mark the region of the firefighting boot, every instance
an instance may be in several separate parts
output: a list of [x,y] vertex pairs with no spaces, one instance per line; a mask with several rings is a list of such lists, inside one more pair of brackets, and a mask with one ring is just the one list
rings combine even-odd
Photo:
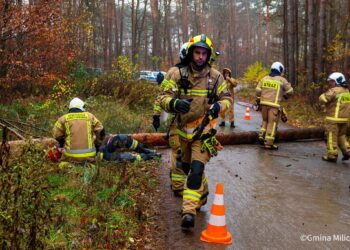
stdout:
[[345,161],[350,159],[350,152],[345,152],[347,153],[343,153],[342,161]]
[[218,125],[221,127],[225,127],[225,122],[223,121]]
[[264,149],[271,150],[278,150],[278,146],[276,145],[266,145],[265,143],[264,148]]
[[192,214],[183,214],[182,218],[181,225],[182,230],[188,230],[192,227],[194,227],[195,219],[194,215]]
[[235,128],[235,126],[234,122],[231,122],[230,126],[231,128]]
[[337,162],[337,158],[335,157],[331,157],[327,155],[324,155],[322,158],[322,160],[335,163]]

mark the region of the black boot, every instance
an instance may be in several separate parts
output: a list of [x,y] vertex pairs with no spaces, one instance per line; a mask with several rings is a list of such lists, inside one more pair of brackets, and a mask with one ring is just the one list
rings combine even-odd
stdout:
[[278,146],[276,145],[266,145],[265,143],[264,147],[265,149],[272,150],[278,150]]
[[225,127],[225,122],[223,121],[218,125],[221,127]]
[[234,122],[231,122],[230,126],[231,128],[235,128],[235,126]]
[[347,152],[343,154],[342,161],[345,161],[350,159],[350,152]]
[[181,224],[181,228],[184,230],[188,230],[192,227],[194,227],[195,218],[193,214],[183,214]]
[[337,158],[333,157],[330,157],[326,155],[322,157],[322,160],[335,163],[337,162]]

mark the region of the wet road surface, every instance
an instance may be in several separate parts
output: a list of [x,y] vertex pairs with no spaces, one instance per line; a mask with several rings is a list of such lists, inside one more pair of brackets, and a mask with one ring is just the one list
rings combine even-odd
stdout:
[[[163,203],[161,209],[163,239],[168,249],[350,249],[350,162],[342,162],[339,158],[337,164],[321,161],[321,157],[325,150],[324,142],[296,142],[279,144],[279,151],[265,151],[257,145],[242,145],[226,146],[217,157],[211,159],[205,170],[208,180],[210,191],[208,202],[196,216],[195,229],[189,233],[182,233],[180,226],[181,199],[173,196],[169,186],[170,150],[162,150],[161,180]],[[233,245],[227,245],[204,243],[199,240],[201,232],[206,229],[210,214],[211,205],[214,198],[215,187],[218,182],[223,183],[227,230],[233,235]],[[251,111],[252,120],[247,122],[243,120],[245,108],[236,106],[236,126],[235,131],[258,130],[261,121],[258,113]],[[227,126],[224,130],[230,130]]]

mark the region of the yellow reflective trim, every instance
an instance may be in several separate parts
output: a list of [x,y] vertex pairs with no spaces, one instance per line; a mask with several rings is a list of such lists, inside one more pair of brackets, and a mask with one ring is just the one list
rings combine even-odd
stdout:
[[224,100],[220,101],[220,102],[225,105],[227,109],[229,109],[231,105],[230,101],[228,100]]
[[204,186],[207,182],[207,179],[204,175],[203,179],[203,181],[202,179]]
[[204,90],[196,89],[197,90],[189,89],[187,90],[187,94],[186,94],[184,89],[180,89],[181,95],[185,95],[200,96],[207,96],[207,94],[208,90]]
[[281,88],[280,82],[278,82],[277,91],[276,89],[276,94],[275,103],[277,104],[279,100],[280,90],[280,86]]
[[332,132],[328,132],[328,142],[327,140],[329,151],[334,151],[334,150],[332,143],[332,138],[333,140],[332,136],[333,138]]
[[74,153],[64,152],[64,155],[71,157],[78,158],[90,157],[94,157],[96,156],[96,152],[94,151],[95,152],[83,153],[78,153],[80,154]]
[[187,199],[196,201],[200,201],[201,196],[200,194],[196,192],[191,190],[185,189],[183,193],[183,199]]
[[136,160],[139,161],[143,160],[142,159],[141,155],[137,154],[136,156]]
[[260,87],[256,87],[256,91],[261,91],[262,89]]
[[133,148],[131,148],[135,150],[137,147],[139,143],[137,140],[133,140]]
[[87,121],[87,128],[88,144],[88,148],[93,148],[93,142],[92,135],[91,122],[89,121]]
[[88,114],[85,112],[80,113],[80,112],[78,113],[69,113],[65,115],[65,119],[66,121],[79,120],[88,120]]
[[57,120],[54,126],[62,130],[63,129],[62,124],[58,121]]
[[267,136],[266,134],[265,139],[265,140],[269,140],[267,139],[273,140],[276,138],[272,136]]
[[172,97],[169,97],[165,98],[165,99],[164,103],[165,101],[166,110],[168,111],[172,110],[171,109],[169,105],[172,99]]
[[347,118],[339,118],[326,116],[325,120],[334,122],[335,123],[346,123],[350,120]]
[[154,104],[153,107],[153,111],[158,112],[160,113],[162,110],[160,106],[156,104]]
[[281,106],[277,103],[266,101],[261,101],[260,103],[261,105],[265,105],[274,107],[278,108]]
[[337,94],[338,103],[339,101],[341,105],[342,104],[350,103],[350,93],[342,93],[338,95]]
[[71,141],[70,134],[70,130],[69,123],[67,122],[65,122],[66,133],[65,148],[69,150],[71,145],[70,144],[70,139]]
[[280,81],[268,79],[267,79],[262,82],[262,86],[260,86],[264,89],[274,89],[279,90],[280,86]]
[[176,174],[172,173],[171,176],[171,180],[174,181],[182,181],[186,180],[187,176],[185,175]]
[[193,138],[194,134],[189,134],[179,129],[175,130],[177,131],[177,134],[186,139],[190,139],[189,140]]
[[227,89],[227,83],[225,82],[221,84],[218,89],[218,94],[219,94],[226,89]]
[[161,85],[164,89],[165,90],[173,89],[177,90],[177,85],[175,81],[173,80],[168,80],[164,79],[161,84]]
[[276,121],[275,123],[274,121],[272,130],[271,135],[271,136],[275,136],[276,125]]
[[319,97],[319,101],[322,102],[327,103],[328,102],[326,98],[325,94],[323,94]]

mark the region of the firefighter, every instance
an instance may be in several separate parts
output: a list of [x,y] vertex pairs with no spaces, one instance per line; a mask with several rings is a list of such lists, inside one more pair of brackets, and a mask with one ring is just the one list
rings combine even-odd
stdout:
[[230,126],[231,128],[235,128],[234,119],[234,89],[237,85],[237,81],[235,79],[231,77],[232,73],[230,69],[226,68],[224,68],[223,71],[223,75],[229,89],[231,93],[233,102],[232,108],[229,109],[228,112],[224,113],[220,114],[221,122],[219,125],[219,126],[224,127],[225,125],[225,118],[227,113],[229,114],[229,118]]
[[[186,65],[179,70],[175,70],[166,75],[164,81],[166,84],[162,92],[157,98],[161,107],[166,111],[177,114],[176,123],[176,131],[180,138],[181,152],[181,160],[182,168],[188,168],[189,172],[187,176],[183,194],[181,227],[184,231],[194,226],[196,211],[200,209],[201,205],[205,204],[208,193],[208,186],[204,171],[205,165],[211,157],[217,154],[218,143],[215,137],[215,133],[216,119],[220,112],[224,112],[232,106],[232,98],[222,75],[216,70],[210,67],[209,63],[212,55],[214,57],[214,49],[211,40],[205,35],[199,35],[190,39],[187,48],[187,52],[184,63]],[[199,134],[200,127],[205,128]]]
[[58,142],[60,148],[64,148],[63,157],[68,160],[80,162],[83,161],[95,161],[96,149],[95,145],[100,145],[105,135],[105,132],[102,123],[92,114],[85,111],[85,104],[80,98],[73,98],[70,103],[68,113],[60,117],[55,123],[53,131],[53,136]]
[[259,132],[259,143],[266,149],[278,150],[278,146],[274,144],[278,123],[281,113],[281,107],[280,103],[283,96],[286,100],[293,93],[293,89],[288,81],[280,75],[283,73],[284,67],[281,62],[274,62],[271,66],[270,74],[261,79],[256,88],[256,102],[258,106],[260,105],[262,117],[262,123],[261,128]]
[[326,122],[327,144],[327,154],[322,157],[323,161],[335,162],[337,161],[338,153],[338,146],[343,154],[342,160],[348,160],[350,156],[350,147],[347,141],[346,134],[348,124],[349,120],[350,110],[350,94],[348,89],[348,85],[345,78],[343,74],[336,72],[329,75],[328,80],[331,88],[320,96],[319,99],[320,102],[325,105],[326,109],[326,116],[325,118]]
[[[171,159],[171,167],[170,174],[171,184],[171,188],[173,192],[176,197],[182,197],[184,186],[189,169],[189,166],[183,168],[181,161],[181,151],[179,137],[176,131],[175,116],[174,116],[170,125],[168,134],[169,141],[169,145],[172,150]],[[167,75],[172,75],[173,71],[177,71],[185,65],[183,65],[186,54],[187,44],[189,43],[184,43],[181,47],[179,52],[179,56],[180,62],[173,67],[171,67],[167,73]],[[156,98],[153,109],[154,109],[153,122],[153,127],[157,130],[160,126],[160,116],[162,109],[158,103]],[[165,88],[167,87],[167,83],[165,80],[162,87]]]
[[99,159],[103,159],[109,161],[115,161],[117,164],[125,160],[128,161],[132,161],[151,160],[162,156],[154,150],[149,149],[130,136],[125,134],[118,134],[116,135],[110,135],[106,136],[103,142],[101,147],[99,148],[98,157]]

